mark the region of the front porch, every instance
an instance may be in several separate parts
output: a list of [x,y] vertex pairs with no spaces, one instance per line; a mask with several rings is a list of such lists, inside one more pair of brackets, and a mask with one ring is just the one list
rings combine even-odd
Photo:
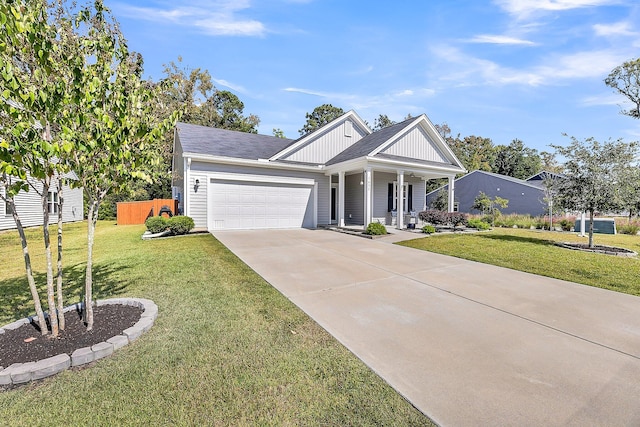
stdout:
[[455,174],[436,171],[432,168],[396,169],[370,165],[359,170],[339,171],[330,175],[330,181],[331,187],[329,204],[331,224],[340,227],[356,227],[362,230],[371,222],[377,222],[401,230],[407,228],[407,224],[413,223],[418,229],[420,225],[417,213],[426,209],[426,182],[432,179],[447,178],[449,183],[449,211],[453,211],[454,189],[454,183]]

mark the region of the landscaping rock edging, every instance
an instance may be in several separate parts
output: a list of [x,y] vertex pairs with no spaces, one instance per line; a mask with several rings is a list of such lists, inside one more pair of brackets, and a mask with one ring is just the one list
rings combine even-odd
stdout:
[[[158,314],[158,307],[152,300],[140,298],[115,298],[103,300],[97,300],[96,306],[116,304],[127,305],[140,308],[143,312],[138,322],[125,330],[120,334],[92,346],[76,349],[70,356],[64,353],[34,362],[15,363],[5,368],[0,367],[0,386],[17,385],[48,377],[75,366],[80,366],[111,355],[115,351],[134,341],[144,333],[150,330]],[[38,319],[35,315],[30,317],[18,320],[0,328],[0,335],[7,330],[13,330]],[[64,308],[63,312],[82,309],[82,302]]]
[[591,249],[582,247],[575,243],[571,242],[554,242],[555,245],[563,248],[585,252],[597,253],[622,257],[634,257],[638,255],[636,252],[628,249],[615,247],[611,246],[601,245],[595,245],[595,248]]

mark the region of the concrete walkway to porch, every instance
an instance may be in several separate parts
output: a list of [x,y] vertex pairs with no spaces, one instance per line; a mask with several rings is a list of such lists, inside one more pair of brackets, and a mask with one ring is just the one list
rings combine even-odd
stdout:
[[405,237],[399,231],[386,238],[371,240],[325,230],[297,230],[231,231],[214,232],[216,237],[253,269],[314,319],[424,413],[442,426],[519,425],[640,425],[640,298],[604,290],[417,250],[387,243]]

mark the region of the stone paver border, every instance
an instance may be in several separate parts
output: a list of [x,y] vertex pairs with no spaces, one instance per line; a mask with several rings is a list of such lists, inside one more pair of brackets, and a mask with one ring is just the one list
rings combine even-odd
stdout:
[[[140,298],[112,298],[114,299],[97,300],[96,306],[119,304],[137,307],[143,310],[140,320],[130,328],[125,329],[122,333],[90,347],[86,347],[75,350],[70,356],[65,353],[34,362],[20,363],[15,363],[6,368],[0,367],[0,385],[16,385],[51,376],[71,367],[78,366],[109,356],[116,350],[123,347],[138,338],[144,333],[151,329],[158,314],[158,307],[152,300]],[[0,335],[7,330],[13,330],[38,319],[34,315],[30,317],[18,320],[0,328]],[[82,302],[64,308],[65,313],[71,310],[77,310],[82,308]]]

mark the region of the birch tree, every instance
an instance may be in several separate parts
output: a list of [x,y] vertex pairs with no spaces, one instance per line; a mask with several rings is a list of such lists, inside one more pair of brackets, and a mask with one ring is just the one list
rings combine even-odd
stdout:
[[88,202],[87,236],[88,240],[84,300],[84,319],[88,330],[93,329],[93,251],[100,204],[108,194],[122,190],[135,178],[151,180],[150,172],[160,160],[154,146],[175,123],[175,114],[163,120],[154,119],[154,103],[161,86],[151,87],[142,80],[143,64],[141,56],[129,51],[124,37],[102,1],[98,0],[90,7],[83,8],[77,16],[74,22],[82,48],[83,66],[80,72],[79,86],[83,88],[75,102],[75,109],[68,115],[73,118],[63,131],[65,139],[74,147],[69,160],[72,169],[78,176]]
[[[2,122],[0,149],[0,171],[4,188],[3,199],[9,206],[21,239],[27,276],[42,334],[48,332],[30,262],[29,248],[15,203],[15,196],[21,191],[34,191],[40,195],[43,219],[43,239],[45,244],[47,301],[51,332],[57,337],[59,326],[64,329],[64,320],[59,324],[53,275],[53,261],[49,229],[49,190],[55,179],[65,171],[65,165],[61,160],[71,147],[63,142],[51,130],[70,101],[68,89],[68,66],[61,47],[65,41],[50,21],[46,1],[9,1],[0,4],[0,71],[2,78],[1,114]],[[58,291],[58,301],[63,301],[61,284]]]

